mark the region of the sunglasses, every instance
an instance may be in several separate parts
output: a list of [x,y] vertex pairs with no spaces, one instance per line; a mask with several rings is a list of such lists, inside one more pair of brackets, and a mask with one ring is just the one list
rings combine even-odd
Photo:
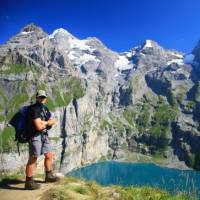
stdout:
[[43,96],[39,96],[40,99],[45,99],[47,97]]

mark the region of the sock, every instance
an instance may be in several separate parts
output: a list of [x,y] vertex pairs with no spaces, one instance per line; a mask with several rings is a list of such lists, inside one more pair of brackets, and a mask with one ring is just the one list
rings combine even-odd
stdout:
[[33,177],[30,177],[26,176],[26,181],[30,181],[33,180]]

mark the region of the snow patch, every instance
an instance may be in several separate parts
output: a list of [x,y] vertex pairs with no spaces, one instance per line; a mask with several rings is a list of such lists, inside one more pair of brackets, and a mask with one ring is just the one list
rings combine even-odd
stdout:
[[89,54],[84,54],[80,56],[81,55],[76,55],[76,52],[72,51],[68,54],[68,58],[73,61],[75,61],[73,62],[77,65],[83,65],[90,61],[99,62],[100,62],[100,60],[96,58],[97,57]]
[[133,66],[132,62],[129,61],[126,56],[119,56],[118,59],[114,64],[117,69],[122,70],[132,69],[133,67]]
[[95,49],[92,48],[86,44],[88,41],[89,40],[81,40],[74,38],[69,38],[69,40],[68,40],[70,48],[77,48],[81,50],[87,50],[91,52],[93,52]]
[[134,56],[135,55],[135,51],[130,51],[132,52],[127,52],[126,55],[127,58],[130,58]]
[[70,51],[69,55],[68,53],[68,57],[70,60],[74,60],[78,58],[78,57],[74,55],[76,53],[74,51]]
[[60,33],[61,34],[69,36],[72,36],[68,31],[62,28],[61,28],[54,30],[52,34],[49,35],[49,39],[51,39],[55,38],[56,35]]
[[170,53],[170,54],[178,58],[182,59],[183,57],[183,55],[179,53],[171,52]]
[[189,54],[185,56],[184,59],[184,63],[187,64],[193,64],[193,63],[195,56],[193,54]]
[[145,44],[143,48],[149,48],[153,47],[151,40],[146,40]]
[[130,58],[131,56],[132,58],[132,53],[130,52],[125,55]]
[[22,35],[26,35],[32,33],[34,32],[32,31],[27,31],[29,32],[23,31],[21,33]]
[[98,58],[97,60],[95,56],[87,54],[85,54],[79,58],[78,61],[81,63],[79,64],[84,64],[90,61],[94,61],[99,62]]
[[170,65],[174,63],[180,65],[184,65],[183,59],[173,59],[169,61],[168,60],[167,65]]

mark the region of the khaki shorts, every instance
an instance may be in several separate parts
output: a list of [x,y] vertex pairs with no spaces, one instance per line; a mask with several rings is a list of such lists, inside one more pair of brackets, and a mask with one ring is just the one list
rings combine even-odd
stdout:
[[43,134],[38,134],[38,135],[33,137],[29,142],[29,156],[39,157],[39,156],[52,151],[52,150],[49,140],[48,136]]

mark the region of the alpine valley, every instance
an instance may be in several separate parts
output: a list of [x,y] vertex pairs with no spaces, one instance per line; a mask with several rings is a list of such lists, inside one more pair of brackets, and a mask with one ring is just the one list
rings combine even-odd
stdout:
[[[200,42],[189,55],[173,50],[168,50],[158,45],[155,41],[147,40],[142,44],[122,53],[115,52],[104,45],[101,41],[94,37],[90,37],[83,40],[78,39],[67,31],[61,28],[48,35],[39,27],[33,24],[29,24],[4,44],[0,48],[0,157],[1,161],[0,172],[8,172],[19,171],[23,172],[28,158],[28,150],[27,145],[20,145],[21,156],[18,155],[16,143],[14,139],[14,130],[9,126],[8,122],[15,112],[24,105],[28,105],[35,100],[35,93],[37,89],[45,89],[48,95],[47,105],[56,118],[56,124],[49,132],[54,154],[54,167],[64,173],[87,164],[104,160],[116,160],[132,162],[139,161],[155,162],[166,166],[182,168],[193,168],[200,171]],[[38,172],[42,171],[43,162],[41,157],[37,165]]]

